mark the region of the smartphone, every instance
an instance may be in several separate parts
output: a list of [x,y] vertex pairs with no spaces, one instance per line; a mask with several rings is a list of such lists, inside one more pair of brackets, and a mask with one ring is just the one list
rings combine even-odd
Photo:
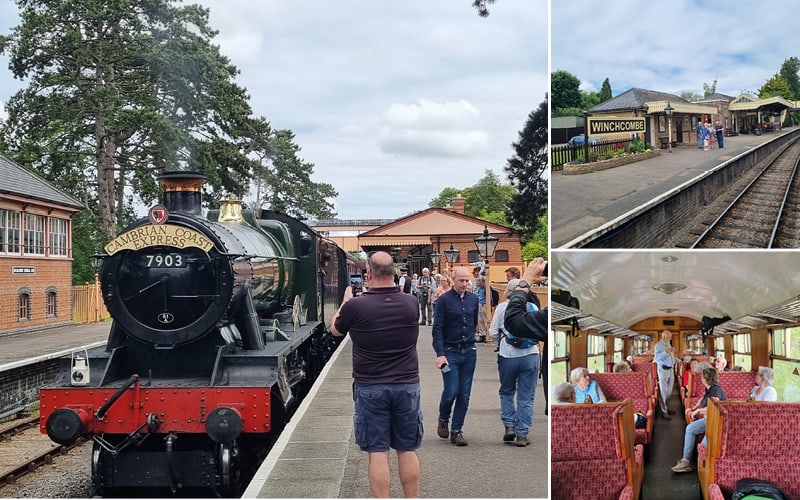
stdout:
[[352,289],[354,295],[363,291],[363,276],[360,274],[350,274],[350,285]]

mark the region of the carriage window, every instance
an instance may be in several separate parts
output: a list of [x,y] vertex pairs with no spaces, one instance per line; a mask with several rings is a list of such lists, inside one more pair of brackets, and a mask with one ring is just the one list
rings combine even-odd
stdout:
[[725,358],[724,339],[723,335],[715,338],[715,352],[714,354],[715,358]]
[[551,387],[559,383],[567,381],[570,368],[569,365],[568,339],[569,332],[564,330],[552,330],[552,334],[553,342],[549,342],[549,355],[552,360],[550,370],[551,375],[550,380]]
[[776,329],[772,331],[773,348],[772,361],[772,367],[774,371],[774,386],[778,394],[779,401],[794,402],[800,402],[800,386],[797,382],[797,375],[800,371],[800,327],[783,329]]
[[743,371],[751,371],[752,362],[751,361],[751,354],[750,333],[743,333],[741,334],[737,334],[733,336],[733,366],[741,366]]
[[606,371],[605,364],[605,340],[603,336],[595,335],[589,335],[587,343],[587,368],[591,374],[595,372],[595,371],[604,372]]
[[623,348],[624,342],[622,338],[616,337],[614,340],[614,347],[613,360],[615,363],[619,362],[623,360]]

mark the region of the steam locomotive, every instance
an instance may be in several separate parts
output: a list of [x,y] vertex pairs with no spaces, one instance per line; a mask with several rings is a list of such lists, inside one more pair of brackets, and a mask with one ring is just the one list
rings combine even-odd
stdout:
[[100,279],[102,295],[113,320],[106,346],[63,358],[57,383],[40,391],[40,430],[57,443],[66,444],[82,438],[93,440],[91,467],[94,490],[100,495],[129,488],[148,487],[190,491],[200,487],[221,496],[238,496],[338,343],[326,331],[325,320],[332,317],[348,284],[354,259],[300,221],[278,212],[244,210],[238,202],[225,202],[202,218],[200,192],[206,177],[192,172],[171,172],[158,177],[164,192],[164,204],[151,207],[148,216],[133,223],[106,245]]

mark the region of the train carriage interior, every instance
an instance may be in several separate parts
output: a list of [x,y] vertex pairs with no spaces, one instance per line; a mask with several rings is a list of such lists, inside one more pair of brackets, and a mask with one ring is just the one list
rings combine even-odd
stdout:
[[[793,467],[800,466],[796,455],[787,459],[790,465],[781,468],[737,457],[734,467],[732,425],[735,409],[712,401],[714,419],[706,420],[706,442],[692,447],[691,471],[675,472],[671,469],[683,455],[685,428],[696,417],[685,415],[685,407],[697,401],[696,391],[703,395],[702,375],[685,368],[684,361],[725,358],[727,367],[719,373],[719,383],[731,401],[746,401],[760,367],[772,368],[778,403],[748,403],[759,405],[782,405],[779,411],[800,416],[800,253],[793,251],[698,251],[673,249],[641,251],[553,251],[550,263],[551,308],[550,387],[569,381],[572,370],[583,366],[606,393],[608,403],[631,398],[635,412],[641,409],[648,422],[647,431],[617,432],[620,441],[634,440],[632,451],[641,446],[643,479],[636,481],[636,465],[628,467],[628,483],[636,490],[632,498],[730,498],[738,476],[762,477],[771,481],[794,499],[800,486]],[[667,395],[668,414],[662,414],[654,349],[664,330],[670,331],[674,358],[674,383],[672,393]],[[765,439],[737,447],[751,448],[755,456],[769,448],[772,438],[782,440],[778,449],[795,447],[794,436],[787,442],[781,431],[764,425]],[[647,372],[647,388],[620,381],[614,365],[625,361],[633,372]],[[577,464],[561,463],[553,455],[553,498],[559,498],[555,486],[559,480],[581,481],[558,476]],[[570,425],[566,409],[553,415],[553,450],[559,448],[557,426]],[[619,498],[619,491],[606,491],[597,498]],[[690,382],[700,388],[682,389],[685,371]],[[586,422],[586,435],[591,437],[593,422]],[[642,390],[644,403],[638,404],[636,391]],[[764,416],[779,410],[767,406]],[[796,424],[790,435],[798,435]]]

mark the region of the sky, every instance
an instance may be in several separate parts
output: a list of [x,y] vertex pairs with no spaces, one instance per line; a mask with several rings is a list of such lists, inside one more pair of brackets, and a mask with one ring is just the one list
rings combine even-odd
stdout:
[[564,70],[580,78],[583,91],[599,91],[605,78],[609,79],[614,96],[634,87],[677,94],[687,91],[703,95],[703,83],[711,84],[717,79],[717,92],[736,97],[744,91],[756,94],[762,85],[778,71],[788,57],[800,57],[797,35],[788,20],[800,5],[799,0],[790,0],[778,3],[728,2],[714,2],[706,0],[672,0],[668,2],[646,2],[630,0],[614,0],[612,8],[602,8],[595,2],[587,0],[552,1],[552,71]]
[[[490,17],[479,18],[470,0],[407,0],[390,2],[367,0],[203,0],[195,2],[210,8],[210,25],[220,32],[214,41],[241,71],[237,82],[248,90],[255,115],[265,117],[275,129],[292,129],[303,160],[314,164],[313,181],[331,183],[339,195],[333,202],[339,219],[395,219],[423,209],[446,187],[464,188],[476,184],[490,169],[508,183],[504,168],[529,114],[541,104],[549,87],[547,36],[548,22],[547,0],[499,0],[490,7]],[[12,79],[6,56],[0,56],[0,119],[5,116],[1,105],[25,83]],[[6,33],[19,22],[16,5],[9,0],[0,0],[0,33]]]

